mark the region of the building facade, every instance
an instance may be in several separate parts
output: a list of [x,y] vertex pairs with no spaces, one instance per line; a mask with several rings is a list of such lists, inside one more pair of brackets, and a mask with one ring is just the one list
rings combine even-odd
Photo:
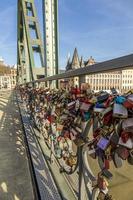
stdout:
[[121,73],[122,78],[122,82],[121,80],[122,85],[122,89],[123,91],[127,91],[131,89],[133,89],[133,69],[129,69],[131,70],[122,70],[122,75]]
[[[114,87],[115,88],[120,92],[125,92],[133,88],[133,69],[127,69],[129,70],[125,70],[110,72],[88,75],[85,76],[85,82],[89,84],[92,90],[97,91],[103,90],[110,91],[110,89]],[[71,62],[69,57],[66,67],[66,71],[71,70],[77,69],[77,68],[89,66],[97,63],[95,61],[92,57],[92,56],[87,60],[89,61],[83,61],[83,58],[79,59],[79,58],[77,50],[76,48],[74,51],[73,57]],[[69,84],[70,82],[72,86],[78,85],[79,84],[79,80],[78,77],[73,77],[75,78],[69,79]],[[76,59],[76,63],[75,61]]]
[[10,89],[15,87],[16,85],[17,67],[14,65],[13,67],[7,66],[8,65],[4,64],[4,60],[2,59],[0,59],[0,89],[5,88],[10,88]]
[[97,74],[91,75],[86,76],[86,82],[89,83],[89,84],[94,91],[104,90],[108,91],[109,90],[113,87],[117,89],[119,91],[121,91],[121,83],[122,81],[121,80],[122,74],[119,70],[118,72],[104,73]]

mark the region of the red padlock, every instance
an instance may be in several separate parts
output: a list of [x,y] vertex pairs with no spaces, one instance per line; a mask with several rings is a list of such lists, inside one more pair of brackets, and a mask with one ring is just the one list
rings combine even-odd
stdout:
[[124,107],[125,107],[129,109],[133,108],[133,101],[132,101],[128,99],[123,103]]
[[107,125],[111,125],[109,124],[112,122],[112,118],[113,112],[112,111],[108,112],[104,117],[103,120],[103,124]]
[[109,169],[110,167],[110,163],[109,159],[105,159],[104,162],[105,169]]
[[100,128],[98,128],[94,131],[93,136],[95,138],[100,135],[100,130],[101,132]]
[[113,99],[113,96],[109,96],[109,98],[103,103],[106,109],[108,107]]
[[70,138],[70,134],[69,131],[65,131],[64,135],[63,133],[64,138]]
[[128,132],[122,131],[121,136],[122,142],[125,143],[127,142],[130,137],[130,134]]
[[47,119],[51,124],[52,120],[50,114],[48,117],[47,115]]
[[103,176],[99,175],[98,176],[97,184],[99,189],[101,190],[105,190],[107,188],[107,184]]

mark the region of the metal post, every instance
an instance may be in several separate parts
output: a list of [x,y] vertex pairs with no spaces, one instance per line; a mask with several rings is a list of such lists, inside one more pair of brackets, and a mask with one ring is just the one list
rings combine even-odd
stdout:
[[42,0],[43,4],[43,19],[44,37],[44,41],[45,53],[44,51],[45,57],[44,55],[45,61],[45,71],[46,77],[52,76],[53,75],[58,74],[58,0]]

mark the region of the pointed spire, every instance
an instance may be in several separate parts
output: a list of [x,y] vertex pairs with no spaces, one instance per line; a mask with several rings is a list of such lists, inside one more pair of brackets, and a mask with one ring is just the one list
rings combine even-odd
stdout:
[[81,57],[80,63],[80,67],[85,67],[82,55]]
[[73,69],[80,68],[79,56],[78,55],[77,48],[75,48],[72,60],[71,67]]
[[70,56],[69,56],[67,61],[66,70],[67,71],[71,69]]
[[93,57],[91,55],[86,64],[86,66],[92,65],[96,63]]

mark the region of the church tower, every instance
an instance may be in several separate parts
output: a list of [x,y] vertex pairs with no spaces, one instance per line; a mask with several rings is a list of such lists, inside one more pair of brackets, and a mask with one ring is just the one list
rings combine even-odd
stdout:
[[78,54],[77,49],[78,48],[75,48],[73,56],[71,65],[71,69],[75,69],[80,68],[80,63]]
[[83,57],[81,55],[80,63],[80,67],[82,67],[80,68],[85,67],[84,60],[83,62]]

